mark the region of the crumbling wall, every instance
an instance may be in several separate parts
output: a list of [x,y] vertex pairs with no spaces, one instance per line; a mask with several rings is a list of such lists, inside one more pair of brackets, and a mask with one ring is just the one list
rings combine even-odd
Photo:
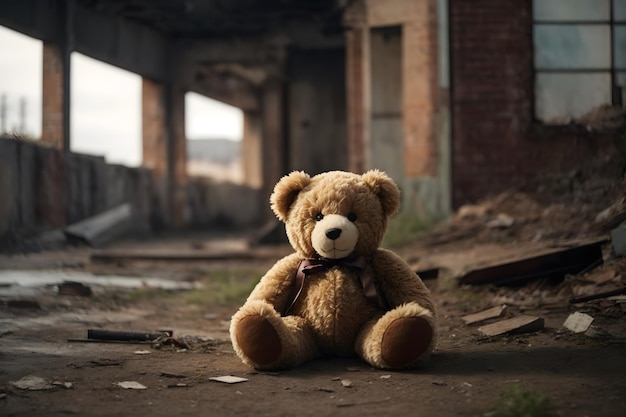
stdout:
[[533,119],[534,103],[533,72],[532,13],[530,0],[480,0],[474,1],[450,0],[450,34],[452,94],[451,98],[453,129],[452,149],[453,203],[454,207],[473,202],[490,194],[496,194],[510,187],[549,173],[566,172],[576,168],[591,156],[615,151],[613,143],[618,132],[591,131],[585,126],[543,126]]
[[[0,248],[11,248],[22,240],[50,230],[59,229],[124,203],[130,203],[133,210],[133,219],[130,233],[138,233],[170,227],[167,213],[169,205],[158,191],[162,187],[161,180],[149,169],[108,164],[103,157],[69,153],[34,142],[0,138]],[[258,191],[247,187],[193,180],[187,184],[189,191],[186,206],[186,227],[229,228],[244,228],[258,225]]]

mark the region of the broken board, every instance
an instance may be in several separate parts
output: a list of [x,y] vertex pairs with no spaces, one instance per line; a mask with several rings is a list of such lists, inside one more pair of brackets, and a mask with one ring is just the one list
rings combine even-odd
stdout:
[[541,330],[544,328],[544,319],[539,317],[524,315],[500,321],[477,328],[479,332],[486,336],[492,337],[508,333],[513,334],[529,333]]
[[473,269],[463,275],[459,279],[459,284],[485,284],[489,283],[498,285],[517,284],[534,279],[545,278],[561,278],[568,274],[576,274],[594,265],[600,265],[602,261],[602,244],[606,243],[606,239],[587,243],[578,244],[559,249],[548,249],[536,255],[521,259]]
[[479,312],[467,315],[461,318],[465,324],[472,324],[480,322],[489,319],[494,318],[501,317],[508,307],[505,305],[499,305],[501,306],[496,306]]

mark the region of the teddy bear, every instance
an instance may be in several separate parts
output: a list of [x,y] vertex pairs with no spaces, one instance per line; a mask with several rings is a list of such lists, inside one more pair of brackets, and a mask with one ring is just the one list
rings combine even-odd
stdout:
[[271,209],[284,224],[289,241],[295,252],[276,262],[260,280],[245,302],[231,319],[230,334],[234,350],[243,362],[258,370],[273,370],[291,368],[324,355],[345,356],[358,356],[373,367],[383,369],[402,369],[416,367],[430,356],[436,341],[436,314],[432,295],[416,273],[394,252],[380,247],[389,220],[400,205],[400,191],[394,181],[382,171],[370,170],[361,175],[342,171],[331,171],[312,176],[299,170],[280,178],[270,197]]

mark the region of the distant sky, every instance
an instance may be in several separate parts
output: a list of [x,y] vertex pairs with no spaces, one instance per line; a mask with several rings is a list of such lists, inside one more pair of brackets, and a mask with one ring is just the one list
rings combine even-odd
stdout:
[[[71,64],[71,150],[77,152],[105,156],[108,162],[136,166],[141,165],[141,76],[119,69],[77,53],[73,53]],[[26,100],[26,124],[25,133],[38,139],[41,134],[41,124],[42,46],[41,42],[0,26],[0,95],[6,94],[7,114],[6,128],[10,131],[20,127],[20,100]],[[188,139],[222,138],[238,140],[242,137],[243,117],[241,110],[193,93],[186,93],[186,117],[185,126]]]

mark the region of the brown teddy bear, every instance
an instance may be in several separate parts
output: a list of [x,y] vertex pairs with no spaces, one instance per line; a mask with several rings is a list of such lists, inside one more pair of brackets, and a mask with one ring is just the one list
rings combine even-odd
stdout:
[[361,175],[339,171],[326,172],[312,177],[303,172],[292,172],[277,183],[270,198],[272,209],[280,220],[284,222],[289,240],[296,252],[278,261],[262,278],[245,303],[232,318],[230,332],[234,349],[243,362],[257,369],[277,369],[293,367],[325,354],[348,356],[356,354],[376,368],[399,369],[413,367],[428,358],[435,344],[436,326],[434,305],[430,292],[408,264],[391,251],[379,248],[390,216],[398,209],[400,192],[395,183],[383,172],[373,170]]

